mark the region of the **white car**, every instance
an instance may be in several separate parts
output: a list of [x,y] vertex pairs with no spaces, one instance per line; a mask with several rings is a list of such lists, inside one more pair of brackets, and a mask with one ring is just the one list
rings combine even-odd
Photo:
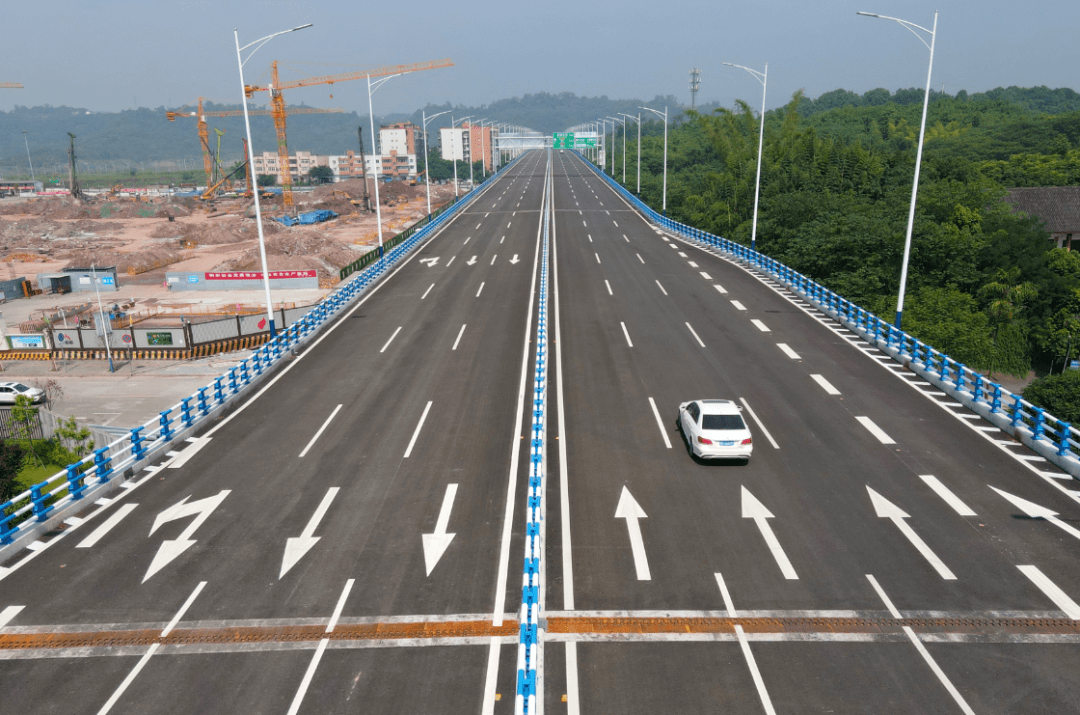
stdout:
[[10,404],[14,405],[18,396],[23,395],[29,398],[32,403],[40,403],[44,397],[44,393],[41,389],[30,387],[20,383],[14,382],[2,382],[0,385],[0,404]]
[[751,433],[741,414],[743,408],[731,400],[715,399],[705,399],[681,403],[677,423],[690,450],[696,456],[703,459],[741,459],[748,462],[752,454],[753,442]]

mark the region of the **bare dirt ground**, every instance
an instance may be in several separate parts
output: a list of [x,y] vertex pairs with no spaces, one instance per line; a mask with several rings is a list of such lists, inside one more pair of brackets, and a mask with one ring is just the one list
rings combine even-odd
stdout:
[[[100,196],[83,203],[64,196],[0,201],[0,280],[24,276],[36,285],[35,274],[61,271],[65,267],[116,266],[121,293],[137,295],[135,310],[175,304],[212,303],[213,292],[171,292],[165,285],[166,272],[193,272],[261,270],[253,203],[251,199],[217,199],[207,202],[186,198],[135,199]],[[339,214],[338,218],[314,225],[286,227],[272,218],[283,214],[280,197],[262,201],[264,232],[269,270],[317,270],[322,288],[330,288],[337,282],[339,269],[363,255],[379,242],[376,217],[350,202],[363,200],[364,181],[354,180],[318,187],[311,193],[294,193],[296,212],[329,209]],[[426,215],[425,185],[410,186],[402,181],[379,185],[384,241]],[[86,301],[85,293],[50,297],[49,306],[74,306]],[[452,198],[450,185],[431,186],[433,208]],[[374,180],[368,180],[368,191],[374,203]],[[236,302],[234,290],[227,301]]]

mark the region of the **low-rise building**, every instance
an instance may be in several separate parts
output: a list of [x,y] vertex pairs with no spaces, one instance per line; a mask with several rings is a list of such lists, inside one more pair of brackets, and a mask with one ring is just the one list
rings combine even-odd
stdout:
[[1066,186],[1064,187],[1030,187],[1009,189],[1006,199],[1015,209],[1041,221],[1058,247],[1070,250],[1074,238],[1080,238],[1080,186]]
[[335,182],[364,176],[395,179],[411,179],[417,175],[417,158],[415,154],[398,154],[395,150],[386,156],[375,156],[365,155],[362,165],[360,157],[350,150],[346,155],[328,157],[328,165],[333,173]]
[[[297,151],[295,155],[289,155],[289,171],[294,180],[301,176],[306,177],[309,171],[316,166],[329,166],[329,157],[316,155],[309,152]],[[254,175],[270,175],[276,177],[277,183],[281,183],[282,168],[278,154],[273,152],[264,152],[260,155],[254,156],[253,171]]]
[[441,158],[445,160],[473,162],[483,160],[487,170],[492,170],[494,163],[493,148],[497,147],[499,133],[497,128],[490,126],[474,126],[466,122],[458,127],[440,129],[440,137]]

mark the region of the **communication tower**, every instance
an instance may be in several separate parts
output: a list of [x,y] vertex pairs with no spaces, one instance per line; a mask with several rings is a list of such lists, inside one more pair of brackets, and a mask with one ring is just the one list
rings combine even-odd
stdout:
[[692,110],[696,105],[696,94],[698,93],[700,84],[700,70],[696,68],[689,71],[690,79],[689,87],[690,87]]

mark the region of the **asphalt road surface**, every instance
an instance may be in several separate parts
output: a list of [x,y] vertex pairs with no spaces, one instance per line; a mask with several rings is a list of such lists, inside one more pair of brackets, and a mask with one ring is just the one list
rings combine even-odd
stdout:
[[[550,373],[542,708],[549,713],[1080,713],[1080,586],[1076,483],[762,275],[656,231],[571,152],[531,152],[237,412],[36,544],[4,557],[0,571],[0,713],[510,713],[514,709],[532,370],[543,215],[550,211]],[[755,441],[749,464],[693,460],[674,421],[680,401],[724,397],[742,404]]]

